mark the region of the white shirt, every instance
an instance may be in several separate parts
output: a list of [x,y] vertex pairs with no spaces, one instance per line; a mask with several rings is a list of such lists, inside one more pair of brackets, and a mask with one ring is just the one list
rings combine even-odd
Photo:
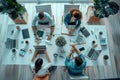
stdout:
[[38,15],[35,16],[32,23],[32,26],[37,26],[35,25],[39,23],[36,22],[46,23],[44,22],[49,22],[49,26],[54,26],[54,22],[53,22],[52,18],[48,13],[44,12],[44,19],[42,20],[39,19]]
[[43,66],[42,67],[36,74],[36,75],[41,76],[46,76],[44,75],[48,74],[48,70],[52,65],[52,63],[49,63]]

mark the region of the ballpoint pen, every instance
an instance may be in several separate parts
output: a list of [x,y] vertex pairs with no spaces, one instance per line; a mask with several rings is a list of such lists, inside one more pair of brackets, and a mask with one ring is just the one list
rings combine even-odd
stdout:
[[92,35],[95,35],[96,40],[97,38],[97,37],[95,33],[91,30]]
[[94,34],[96,39],[97,39],[97,38],[96,34]]

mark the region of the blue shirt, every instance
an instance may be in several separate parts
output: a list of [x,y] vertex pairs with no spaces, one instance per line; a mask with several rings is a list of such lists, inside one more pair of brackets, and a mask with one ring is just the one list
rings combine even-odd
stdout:
[[81,74],[82,73],[84,68],[85,68],[86,64],[86,61],[84,56],[82,55],[84,54],[79,54],[78,57],[80,57],[82,59],[83,63],[82,62],[81,66],[76,66],[75,62],[74,61],[74,60],[69,59],[71,58],[66,58],[65,62],[66,68],[67,66],[68,72],[69,72],[73,74]]
[[49,23],[49,26],[54,26],[54,20],[53,22],[52,18],[48,13],[44,12],[44,19],[42,20],[39,19],[38,15],[35,16],[32,23],[32,26],[36,26],[37,21],[39,23]]
[[[70,23],[72,17],[70,13],[70,12],[66,14],[64,18],[64,23],[68,29],[68,23]],[[75,21],[74,21],[76,25],[75,28],[78,28],[80,26],[81,22],[81,21],[76,19]]]

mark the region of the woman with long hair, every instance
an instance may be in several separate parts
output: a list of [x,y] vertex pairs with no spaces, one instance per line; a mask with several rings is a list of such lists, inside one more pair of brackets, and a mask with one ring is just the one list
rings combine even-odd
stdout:
[[35,62],[35,65],[33,71],[35,74],[34,79],[32,80],[48,80],[49,76],[49,70],[48,69],[52,66],[51,63],[46,64],[48,65],[43,66],[43,59],[42,58],[38,58]]
[[[81,14],[80,10],[76,9],[71,9],[70,12],[66,13],[64,18],[64,22],[67,29],[68,29],[69,35],[70,35],[80,26],[82,17],[82,12]],[[74,27],[70,27],[69,25],[76,25]]]

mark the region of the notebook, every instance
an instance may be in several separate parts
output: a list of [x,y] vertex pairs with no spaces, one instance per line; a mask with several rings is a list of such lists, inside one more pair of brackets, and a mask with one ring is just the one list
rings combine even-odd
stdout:
[[39,37],[43,37],[44,31],[38,30],[37,33]]
[[30,37],[29,34],[29,33],[28,29],[23,29],[22,31],[23,39],[26,39]]

